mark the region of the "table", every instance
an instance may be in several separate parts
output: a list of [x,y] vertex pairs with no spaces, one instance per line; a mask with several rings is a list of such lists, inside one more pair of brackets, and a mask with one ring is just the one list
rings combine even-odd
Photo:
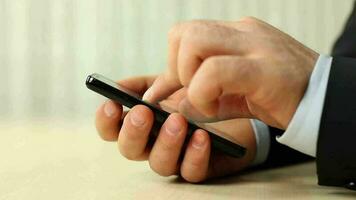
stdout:
[[49,122],[40,121],[32,122],[0,122],[0,199],[23,199],[32,200],[49,199],[53,200],[60,199],[81,199],[85,200],[96,199],[100,200],[123,199],[200,199],[204,200],[221,199],[356,199],[356,192],[341,188],[318,186],[315,171],[315,163],[306,163],[275,169],[250,172],[241,175],[216,180],[203,184],[189,184],[176,177],[160,177],[150,170],[147,162],[134,162],[126,160],[118,153],[116,144],[101,141],[95,132],[94,126],[88,121],[77,123],[69,123],[58,120]]

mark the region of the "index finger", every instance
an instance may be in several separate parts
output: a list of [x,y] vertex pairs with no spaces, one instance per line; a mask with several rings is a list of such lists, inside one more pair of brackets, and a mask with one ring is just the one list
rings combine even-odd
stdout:
[[152,85],[157,76],[137,76],[139,77],[134,77],[117,81],[117,83],[133,91],[142,96],[147,89]]
[[160,75],[146,92],[143,97],[144,100],[154,103],[164,99],[183,86],[187,87],[195,73],[198,69],[203,61],[211,56],[222,55],[238,55],[242,54],[243,39],[244,39],[242,32],[235,27],[235,23],[231,22],[205,21],[194,21],[183,25],[179,25],[174,28],[169,35],[170,36],[169,45],[169,52],[168,67],[164,74]]
[[180,44],[181,36],[189,23],[179,23],[171,28],[168,34],[168,67],[166,71],[156,79],[152,85],[152,87],[147,90],[143,96],[143,100],[153,103],[156,103],[164,99],[169,96],[177,90],[182,87],[178,77],[177,68],[178,53]]

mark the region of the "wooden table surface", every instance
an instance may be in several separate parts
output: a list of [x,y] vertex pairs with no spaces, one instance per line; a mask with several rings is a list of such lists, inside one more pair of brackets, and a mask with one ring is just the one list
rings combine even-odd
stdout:
[[101,141],[96,134],[93,125],[88,122],[78,123],[66,123],[58,121],[56,122],[14,122],[0,123],[0,199],[38,200],[43,199],[59,200],[76,199],[90,200],[95,199],[101,200],[142,199],[199,199],[203,200],[222,199],[356,199],[356,192],[341,188],[318,186],[315,171],[315,163],[308,163],[275,169],[251,172],[236,176],[216,180],[203,184],[189,184],[175,177],[161,177],[153,173],[146,162],[134,162],[125,160],[119,154],[115,143],[109,143]]

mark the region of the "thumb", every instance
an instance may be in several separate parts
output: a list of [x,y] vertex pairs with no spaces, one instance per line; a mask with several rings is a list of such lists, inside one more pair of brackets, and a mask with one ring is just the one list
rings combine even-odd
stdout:
[[215,56],[205,60],[194,76],[188,89],[188,100],[193,107],[207,119],[220,119],[243,118],[247,117],[252,118],[254,117],[251,112],[248,96],[252,95],[257,89],[259,85],[261,77],[261,72],[256,64],[253,60],[241,58],[237,56]]

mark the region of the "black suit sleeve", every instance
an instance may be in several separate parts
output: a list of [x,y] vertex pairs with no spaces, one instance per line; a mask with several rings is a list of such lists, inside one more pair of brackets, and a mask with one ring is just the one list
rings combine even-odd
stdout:
[[350,58],[334,57],[330,73],[321,121],[317,147],[317,169],[319,184],[323,185],[344,186],[353,186],[356,182],[356,99],[356,58]]
[[355,185],[356,181],[356,84],[356,3],[351,15],[346,24],[344,31],[335,44],[332,54],[333,56],[333,62],[331,68],[320,127],[317,148],[317,172],[320,185],[345,186],[352,189],[356,189]]
[[356,58],[356,0],[355,3],[352,13],[347,22],[345,26],[345,28],[343,32],[339,38],[336,42],[333,49],[332,54],[333,56],[337,56],[348,57]]
[[[324,105],[320,127],[317,148],[317,166],[318,180],[320,185],[345,186],[355,190],[356,178],[356,3],[351,15],[346,24],[345,29],[335,44],[332,52],[333,58]],[[272,144],[271,151],[266,164],[273,165],[283,163],[290,163],[303,161],[309,158],[280,144],[275,141],[274,137],[283,133],[281,130],[270,128]]]

